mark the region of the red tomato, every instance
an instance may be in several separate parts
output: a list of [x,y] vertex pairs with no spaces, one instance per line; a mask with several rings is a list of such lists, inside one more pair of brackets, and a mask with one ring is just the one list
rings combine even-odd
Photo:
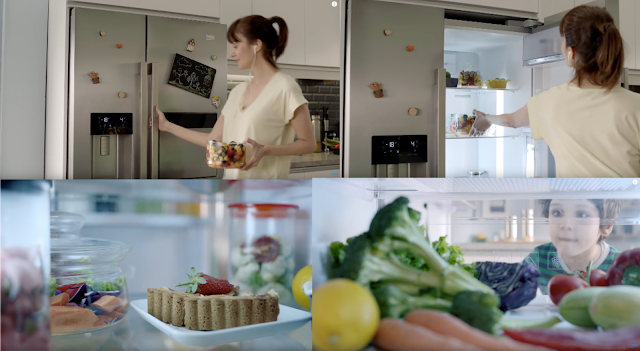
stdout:
[[606,281],[606,272],[602,270],[597,269],[591,271],[590,284],[592,286],[607,286]]
[[559,274],[551,278],[548,285],[548,291],[550,298],[555,305],[558,305],[562,298],[568,293],[574,290],[585,288],[589,287],[589,284],[581,278]]

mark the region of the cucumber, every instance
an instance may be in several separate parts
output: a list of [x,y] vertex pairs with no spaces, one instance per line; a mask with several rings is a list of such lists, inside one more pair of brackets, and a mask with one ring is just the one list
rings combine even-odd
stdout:
[[640,325],[640,287],[620,285],[607,287],[591,301],[589,308],[589,313],[593,322],[604,329],[614,329]]
[[597,324],[592,319],[589,312],[589,308],[592,301],[598,294],[609,288],[606,287],[591,287],[587,288],[574,290],[565,295],[561,300],[558,306],[560,315],[568,322],[579,327],[590,328],[596,328]]

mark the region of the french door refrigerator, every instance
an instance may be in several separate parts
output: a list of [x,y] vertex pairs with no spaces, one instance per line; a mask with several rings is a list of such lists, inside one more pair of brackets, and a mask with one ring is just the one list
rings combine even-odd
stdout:
[[227,51],[226,26],[216,23],[74,7],[71,11],[70,30],[69,119],[68,126],[68,178],[82,179],[213,178],[222,176],[204,162],[205,148],[182,140],[166,132],[159,132],[154,106],[158,106],[171,122],[196,131],[210,132],[226,100]]
[[[555,177],[555,161],[545,141],[533,141],[529,127],[514,129],[494,126],[482,137],[470,138],[465,131],[474,109],[490,114],[512,113],[523,107],[532,96],[572,80],[572,71],[564,62],[561,50],[562,41],[555,16],[544,26],[523,18],[494,17],[473,13],[461,13],[422,4],[391,1],[352,0],[347,3],[344,25],[345,47],[343,57],[342,121],[343,125],[343,177],[471,177],[540,178]],[[637,88],[638,71],[628,70],[624,75],[629,89]],[[506,79],[506,87],[488,87],[487,80]],[[381,83],[383,95],[377,99],[369,83]],[[469,76],[476,74],[479,85],[470,82]],[[618,17],[615,6],[610,6],[614,18]],[[607,0],[607,7],[616,2]]]

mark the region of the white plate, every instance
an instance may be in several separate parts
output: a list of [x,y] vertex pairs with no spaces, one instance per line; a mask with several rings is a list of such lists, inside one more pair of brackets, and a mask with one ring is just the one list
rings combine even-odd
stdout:
[[175,340],[185,345],[205,347],[218,345],[245,340],[259,338],[278,334],[287,333],[303,326],[311,320],[311,313],[279,304],[280,312],[277,321],[213,331],[206,331],[188,330],[183,327],[178,327],[165,323],[151,315],[147,311],[147,299],[141,299],[130,302],[133,309],[145,320]]

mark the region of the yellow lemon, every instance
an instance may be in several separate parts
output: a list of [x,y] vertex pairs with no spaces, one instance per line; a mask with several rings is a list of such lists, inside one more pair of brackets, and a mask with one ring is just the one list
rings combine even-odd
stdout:
[[292,282],[292,292],[295,299],[298,304],[303,308],[308,311],[310,311],[310,301],[308,297],[304,292],[302,286],[307,282],[312,281],[312,265],[308,265],[297,272]]
[[351,280],[339,278],[331,280],[314,291],[313,296],[313,303],[312,342],[315,349],[322,351],[332,350],[337,351],[353,351],[360,350],[366,347],[374,337],[379,325],[380,317],[380,311],[374,296],[367,289]]

